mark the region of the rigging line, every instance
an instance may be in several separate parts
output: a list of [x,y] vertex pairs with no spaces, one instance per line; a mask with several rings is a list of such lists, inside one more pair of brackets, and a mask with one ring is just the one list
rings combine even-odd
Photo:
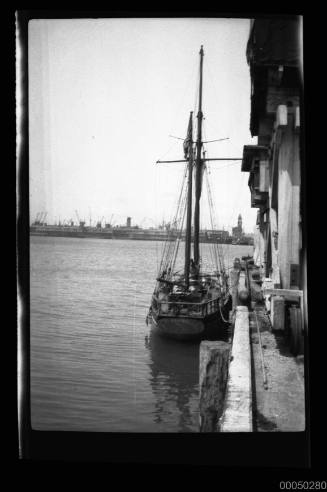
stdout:
[[[217,228],[216,219],[216,213],[214,203],[212,197],[212,195],[207,167],[205,167],[206,179],[207,187],[207,191],[209,203],[209,207],[210,215],[211,219],[212,229],[216,229]],[[221,271],[224,271],[224,259],[223,252],[222,248],[219,247],[222,245],[217,245],[217,252]]]
[[156,269],[158,272],[159,268],[158,253],[158,241],[156,241],[156,267],[157,267]]
[[[206,71],[209,76],[205,78],[209,82],[208,84],[209,92],[211,88],[211,90],[214,95],[215,99],[217,93],[220,94],[215,89],[214,79],[213,78],[210,67],[210,63],[207,63],[206,66]],[[212,128],[216,135],[217,131],[217,128],[216,128],[212,125],[210,121],[208,121],[208,124],[210,128]]]
[[[212,211],[210,205],[210,201],[208,189],[208,186],[207,171],[205,167],[205,177],[207,188],[207,194],[209,209],[209,216],[211,224],[211,228],[212,230],[214,229],[213,225],[212,216]],[[212,265],[218,270],[218,266],[212,242],[209,245],[209,250],[210,252]]]
[[222,319],[225,323],[229,323],[229,321],[225,319],[222,313],[220,303],[218,303],[221,317]]
[[[186,85],[186,89],[183,90],[183,95],[177,108],[171,121],[175,121],[180,119],[176,117],[181,113],[182,104],[183,105],[187,95],[188,95],[191,83],[192,80],[194,82],[196,65],[194,65],[192,73],[188,80],[187,84]],[[177,142],[173,143],[175,144],[158,160],[161,160],[169,153]],[[197,96],[197,88],[196,86],[195,99]],[[178,136],[178,139],[183,140],[185,139],[180,139]],[[198,74],[198,78],[199,80],[199,76]]]
[[[205,121],[203,123],[203,132],[205,140],[204,139],[203,144],[211,143],[216,142],[224,141],[226,140],[230,140],[230,137],[226,137],[212,140],[207,140],[207,135],[205,129],[205,124],[207,123],[207,119],[205,117],[204,119]],[[213,127],[212,126],[209,121],[209,126]]]
[[[168,264],[170,268],[172,268],[173,260],[176,254],[176,249],[177,247],[176,240],[173,244],[172,251],[168,259]],[[179,227],[180,229],[181,216],[179,215],[180,216],[176,216],[175,224],[175,228],[178,232]],[[183,212],[184,214],[185,202],[185,191],[184,193],[180,208]],[[177,239],[180,239],[181,233],[178,233],[177,235]]]
[[[211,217],[211,213],[209,196],[208,191],[208,172],[207,163],[204,163],[203,175],[204,173],[207,187],[208,208],[209,210],[209,220]],[[206,124],[204,124],[203,127],[203,134],[206,140],[207,136],[206,129]],[[204,145],[203,147],[203,151],[205,148],[205,155],[209,154],[209,153]],[[212,219],[211,222],[211,227],[213,230],[212,223]]]
[[217,90],[216,89],[217,83],[212,72],[211,73],[210,63],[207,63],[206,66],[208,76],[207,79],[209,82],[209,87],[211,83],[211,89],[213,94],[220,94],[221,91]]
[[[185,185],[186,176],[185,172],[186,166],[185,166],[183,175],[181,176],[180,193],[177,199],[177,203],[172,207],[172,210],[170,216],[170,222],[172,223],[176,218],[178,214],[178,209],[179,209],[182,196],[184,187]],[[173,215],[174,213],[174,211],[176,211],[175,215]]]
[[198,87],[199,89],[200,77],[200,73],[198,72],[197,80],[195,88],[194,102],[193,113],[193,123],[194,135],[197,135],[197,117],[196,115],[198,103],[199,94]]
[[170,277],[173,277],[174,273],[174,270],[177,257],[180,244],[182,235],[183,226],[186,208],[186,201],[184,204],[182,217],[180,221],[179,232],[178,232],[176,240],[174,244],[174,248],[172,258],[171,258],[169,266],[170,270]]
[[184,104],[185,100],[188,95],[190,91],[191,81],[192,83],[195,79],[195,74],[198,70],[198,64],[194,62],[193,67],[185,87],[182,92],[183,96],[180,98],[180,102],[176,109],[174,119],[171,121],[176,121],[178,120],[177,116],[182,113],[181,112],[182,107]]
[[183,176],[182,187],[179,200],[178,200],[176,213],[173,219],[173,223],[176,223],[176,228],[178,222],[180,218],[181,210],[183,210],[187,188],[186,184],[187,172],[187,164],[184,169],[185,174]]
[[[217,252],[219,261],[220,269],[221,272],[224,272],[225,268],[224,259],[224,255],[222,247],[220,244],[217,244],[216,247]],[[209,185],[209,191],[212,204],[213,214],[214,214],[214,218],[216,221],[216,216],[215,207],[212,199],[212,195],[210,187],[210,182]],[[215,227],[218,227],[216,223],[215,222]]]
[[[160,264],[160,270],[158,271],[161,271],[162,267],[162,265],[166,263],[167,264],[171,255],[171,244],[166,244],[171,242],[170,239],[170,233],[168,233],[168,236],[164,246],[164,252],[163,250],[162,260]],[[183,91],[184,97],[182,98],[178,108],[177,109],[176,114],[181,108],[182,104],[184,101],[189,88],[191,78],[190,77],[187,89]],[[179,142],[175,141],[174,143],[161,159],[167,155],[177,144]],[[187,165],[186,164],[184,171],[184,178],[185,178],[187,174],[186,169],[187,169]],[[192,80],[194,80],[194,76],[195,64],[194,67],[192,74]],[[175,218],[176,220],[179,208],[179,207],[178,207]],[[183,188],[182,190],[181,188],[181,192],[180,197],[182,194]],[[197,90],[194,95],[197,96]],[[178,205],[180,202],[179,200]]]
[[214,260],[212,248],[212,244],[209,244],[209,250],[211,262],[212,265],[215,266],[215,262]]
[[[210,192],[209,188],[208,175],[207,169],[205,166],[205,177],[207,188],[207,194],[209,209],[209,213],[211,225],[211,229],[214,230],[214,227],[212,213],[212,209],[210,201]],[[215,256],[215,252],[213,247],[211,243],[210,248],[212,250],[212,254],[214,254],[215,261],[212,262],[218,272],[218,266],[217,259]]]
[[[184,165],[184,169],[183,174],[181,178],[180,193],[178,198],[177,203],[172,211],[171,218],[172,218],[174,222],[177,219],[179,211],[179,208],[183,199],[183,193],[185,192],[184,188],[185,188],[186,179],[187,175],[187,163]],[[172,214],[174,213],[173,211],[176,210],[175,215]],[[177,207],[177,211],[176,209],[176,205]]]
[[164,152],[166,153],[162,155],[160,159],[157,160],[163,160],[165,156],[167,156],[170,151],[177,145],[177,142],[174,142],[167,151],[168,152]]
[[[205,178],[207,189],[208,207],[209,211],[209,217],[211,225],[211,229],[213,230],[215,229],[214,222],[212,214],[213,210],[212,204],[210,202],[210,197],[211,199],[210,192],[209,182],[208,169],[206,163],[204,166],[204,170]],[[217,272],[219,271],[218,264],[217,254],[215,247],[215,243],[210,243],[209,250],[210,250],[211,258],[212,265],[215,267]],[[204,127],[204,135],[206,139],[206,130]]]
[[[158,169],[156,165],[154,169],[155,170],[154,175],[154,182],[155,202],[155,213],[156,221],[157,223],[158,207],[158,182],[157,184],[158,178]],[[158,243],[156,240],[156,261],[157,273],[159,270],[159,260],[158,247]]]
[[[168,236],[166,242],[167,246],[168,246],[163,257],[164,264],[166,271],[168,268],[169,262],[171,261],[172,249],[173,248],[171,238],[174,229],[170,228],[168,232]],[[180,213],[181,206],[183,199],[183,191],[185,196],[185,190],[186,174],[184,174],[182,183],[181,190],[177,204],[177,208],[175,216],[172,217],[171,223],[176,225],[177,223],[178,216]]]
[[215,268],[216,272],[218,273],[219,271],[217,259],[216,254],[215,248],[215,244],[213,243],[209,245],[212,253],[212,263]]
[[175,263],[177,258],[178,251],[182,236],[183,227],[185,219],[186,212],[187,206],[187,196],[185,193],[185,198],[184,202],[182,220],[181,218],[180,225],[180,229],[174,252],[174,255],[171,264],[171,272],[173,275],[173,271],[175,267]]
[[[240,160],[239,159],[235,159],[235,162],[232,162],[223,166],[221,166],[217,168],[213,168],[214,171],[220,170],[230,166],[232,165],[239,164]],[[205,126],[205,122],[203,125],[203,133],[206,140],[207,138],[206,130]],[[211,174],[212,169],[209,167],[209,163],[207,161],[206,164],[208,167],[209,174]],[[209,153],[206,149],[206,153],[208,154],[208,159],[209,157]],[[216,161],[215,164],[222,162],[220,161]],[[222,140],[227,140],[225,139],[219,139]],[[206,122],[208,121],[206,120],[205,120]],[[230,139],[228,138],[227,138],[228,140]],[[204,142],[202,143],[207,143],[205,142]],[[228,159],[227,157],[226,159]]]
[[163,258],[163,267],[162,271],[164,271],[164,269],[167,273],[167,269],[168,269],[173,247],[172,245],[173,241],[171,235],[172,237],[172,229],[168,231],[168,236],[166,242],[167,247]]
[[207,143],[219,142],[220,141],[229,140],[229,137],[225,137],[227,138],[223,138],[211,140],[207,140],[202,143],[208,144]]
[[[170,242],[170,233],[168,233],[168,236],[165,242],[162,258],[162,260],[160,264],[160,268],[159,273],[160,273],[163,264],[165,264],[170,256],[171,247]],[[182,184],[181,191],[177,205],[177,211],[174,220],[175,222],[178,213],[181,195],[182,195],[184,182],[187,174],[186,169],[187,171],[187,165],[186,163],[184,170],[182,181]],[[177,145],[177,142],[173,142],[175,143],[170,147],[169,151],[170,150],[175,146]],[[167,246],[167,242],[168,244],[169,242],[168,247]],[[165,155],[167,155],[168,151]]]
[[[208,192],[209,202],[211,202],[210,205],[212,229],[216,229],[216,225],[214,222],[213,216],[214,208],[211,194],[210,185],[208,178],[208,174],[206,173]],[[222,272],[223,270],[222,259],[218,248],[216,244],[214,242],[214,250],[216,261],[216,270]],[[219,269],[218,266],[218,262],[219,264]]]
[[[228,164],[217,168],[213,168],[214,171],[220,171],[220,170],[233,165],[238,164],[241,162],[239,161],[234,161],[236,162],[232,162]],[[211,168],[210,171],[211,173]]]
[[170,121],[179,121],[179,120],[178,116],[181,115],[182,106],[186,107],[185,106],[186,95],[187,96],[188,96],[190,92],[191,85],[193,85],[195,78],[195,74],[197,70],[197,65],[198,64],[194,63],[193,68],[187,81],[182,91],[182,95],[180,99],[179,98],[179,103],[174,113],[173,117]]
[[229,142],[234,148],[237,152],[239,152],[239,148],[235,145],[231,139],[230,138]]

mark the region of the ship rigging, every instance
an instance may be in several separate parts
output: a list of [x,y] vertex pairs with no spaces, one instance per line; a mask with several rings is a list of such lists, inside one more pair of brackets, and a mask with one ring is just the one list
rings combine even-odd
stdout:
[[[213,220],[214,209],[206,162],[216,160],[239,160],[231,158],[206,158],[203,147],[202,132],[203,113],[202,107],[203,71],[203,61],[204,53],[202,45],[200,51],[200,67],[198,107],[197,116],[197,133],[195,142],[193,138],[193,112],[190,113],[186,138],[183,143],[184,159],[169,161],[158,161],[156,162],[185,163],[185,171],[174,220],[174,239],[168,236],[164,249],[156,279],[156,283],[147,318],[160,333],[166,336],[183,340],[217,336],[219,329],[223,330],[226,326],[226,320],[231,302],[227,277],[225,269],[222,246],[217,243],[210,245],[211,264],[210,268],[201,261],[200,250],[200,209],[203,181],[204,176],[206,181],[211,224],[214,229]],[[176,261],[180,245],[186,216],[184,256],[184,270],[175,271]],[[192,213],[193,185],[194,187],[194,212]],[[193,258],[191,255],[193,244]]]

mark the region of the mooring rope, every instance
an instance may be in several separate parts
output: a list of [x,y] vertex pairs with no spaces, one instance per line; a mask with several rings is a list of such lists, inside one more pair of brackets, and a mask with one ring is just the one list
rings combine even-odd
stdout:
[[221,317],[222,319],[226,324],[230,322],[229,321],[225,319],[222,313],[220,303],[218,303]]

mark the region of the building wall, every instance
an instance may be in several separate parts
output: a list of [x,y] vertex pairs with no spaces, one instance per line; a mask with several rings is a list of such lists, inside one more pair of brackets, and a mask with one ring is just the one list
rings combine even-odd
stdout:
[[288,117],[288,123],[282,134],[278,160],[278,169],[279,173],[278,182],[278,245],[280,276],[281,284],[282,288],[299,287],[296,283],[296,279],[291,283],[291,265],[299,265],[300,259],[300,174],[299,147],[299,135],[294,133],[294,121],[293,116],[291,113]]
[[[262,268],[263,275],[271,278],[275,287],[300,289],[304,287],[299,275],[301,259],[302,237],[300,208],[301,180],[300,149],[300,125],[299,116],[300,112],[299,51],[298,40],[294,37],[297,32],[298,19],[275,21],[254,20],[247,51],[252,84],[250,125],[252,136],[258,136],[258,146],[245,146],[243,153],[242,171],[249,172],[249,185],[251,193],[251,206],[259,209],[255,235],[255,263]],[[269,36],[264,28],[264,24],[269,27]],[[285,29],[289,30],[285,39]]]

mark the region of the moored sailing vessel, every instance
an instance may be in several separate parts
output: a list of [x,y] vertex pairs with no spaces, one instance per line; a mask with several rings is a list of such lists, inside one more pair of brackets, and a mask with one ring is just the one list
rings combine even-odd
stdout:
[[[225,271],[222,247],[217,243],[213,243],[211,252],[212,264],[210,268],[201,261],[200,250],[200,202],[204,174],[207,179],[207,186],[210,214],[212,222],[213,205],[207,171],[205,154],[203,150],[202,131],[202,100],[203,48],[201,45],[200,54],[200,78],[197,121],[197,139],[193,142],[193,112],[190,113],[187,135],[183,145],[184,149],[184,159],[176,161],[156,161],[160,162],[185,162],[186,170],[174,220],[174,237],[168,237],[165,245],[147,318],[159,333],[168,337],[183,340],[188,340],[206,338],[214,338],[225,331],[228,324],[228,312],[231,306],[231,297],[229,293],[228,279]],[[176,260],[181,240],[186,216],[184,262],[184,271],[175,271]],[[194,185],[194,213],[192,209],[193,183]],[[193,254],[191,259],[192,244]]]

